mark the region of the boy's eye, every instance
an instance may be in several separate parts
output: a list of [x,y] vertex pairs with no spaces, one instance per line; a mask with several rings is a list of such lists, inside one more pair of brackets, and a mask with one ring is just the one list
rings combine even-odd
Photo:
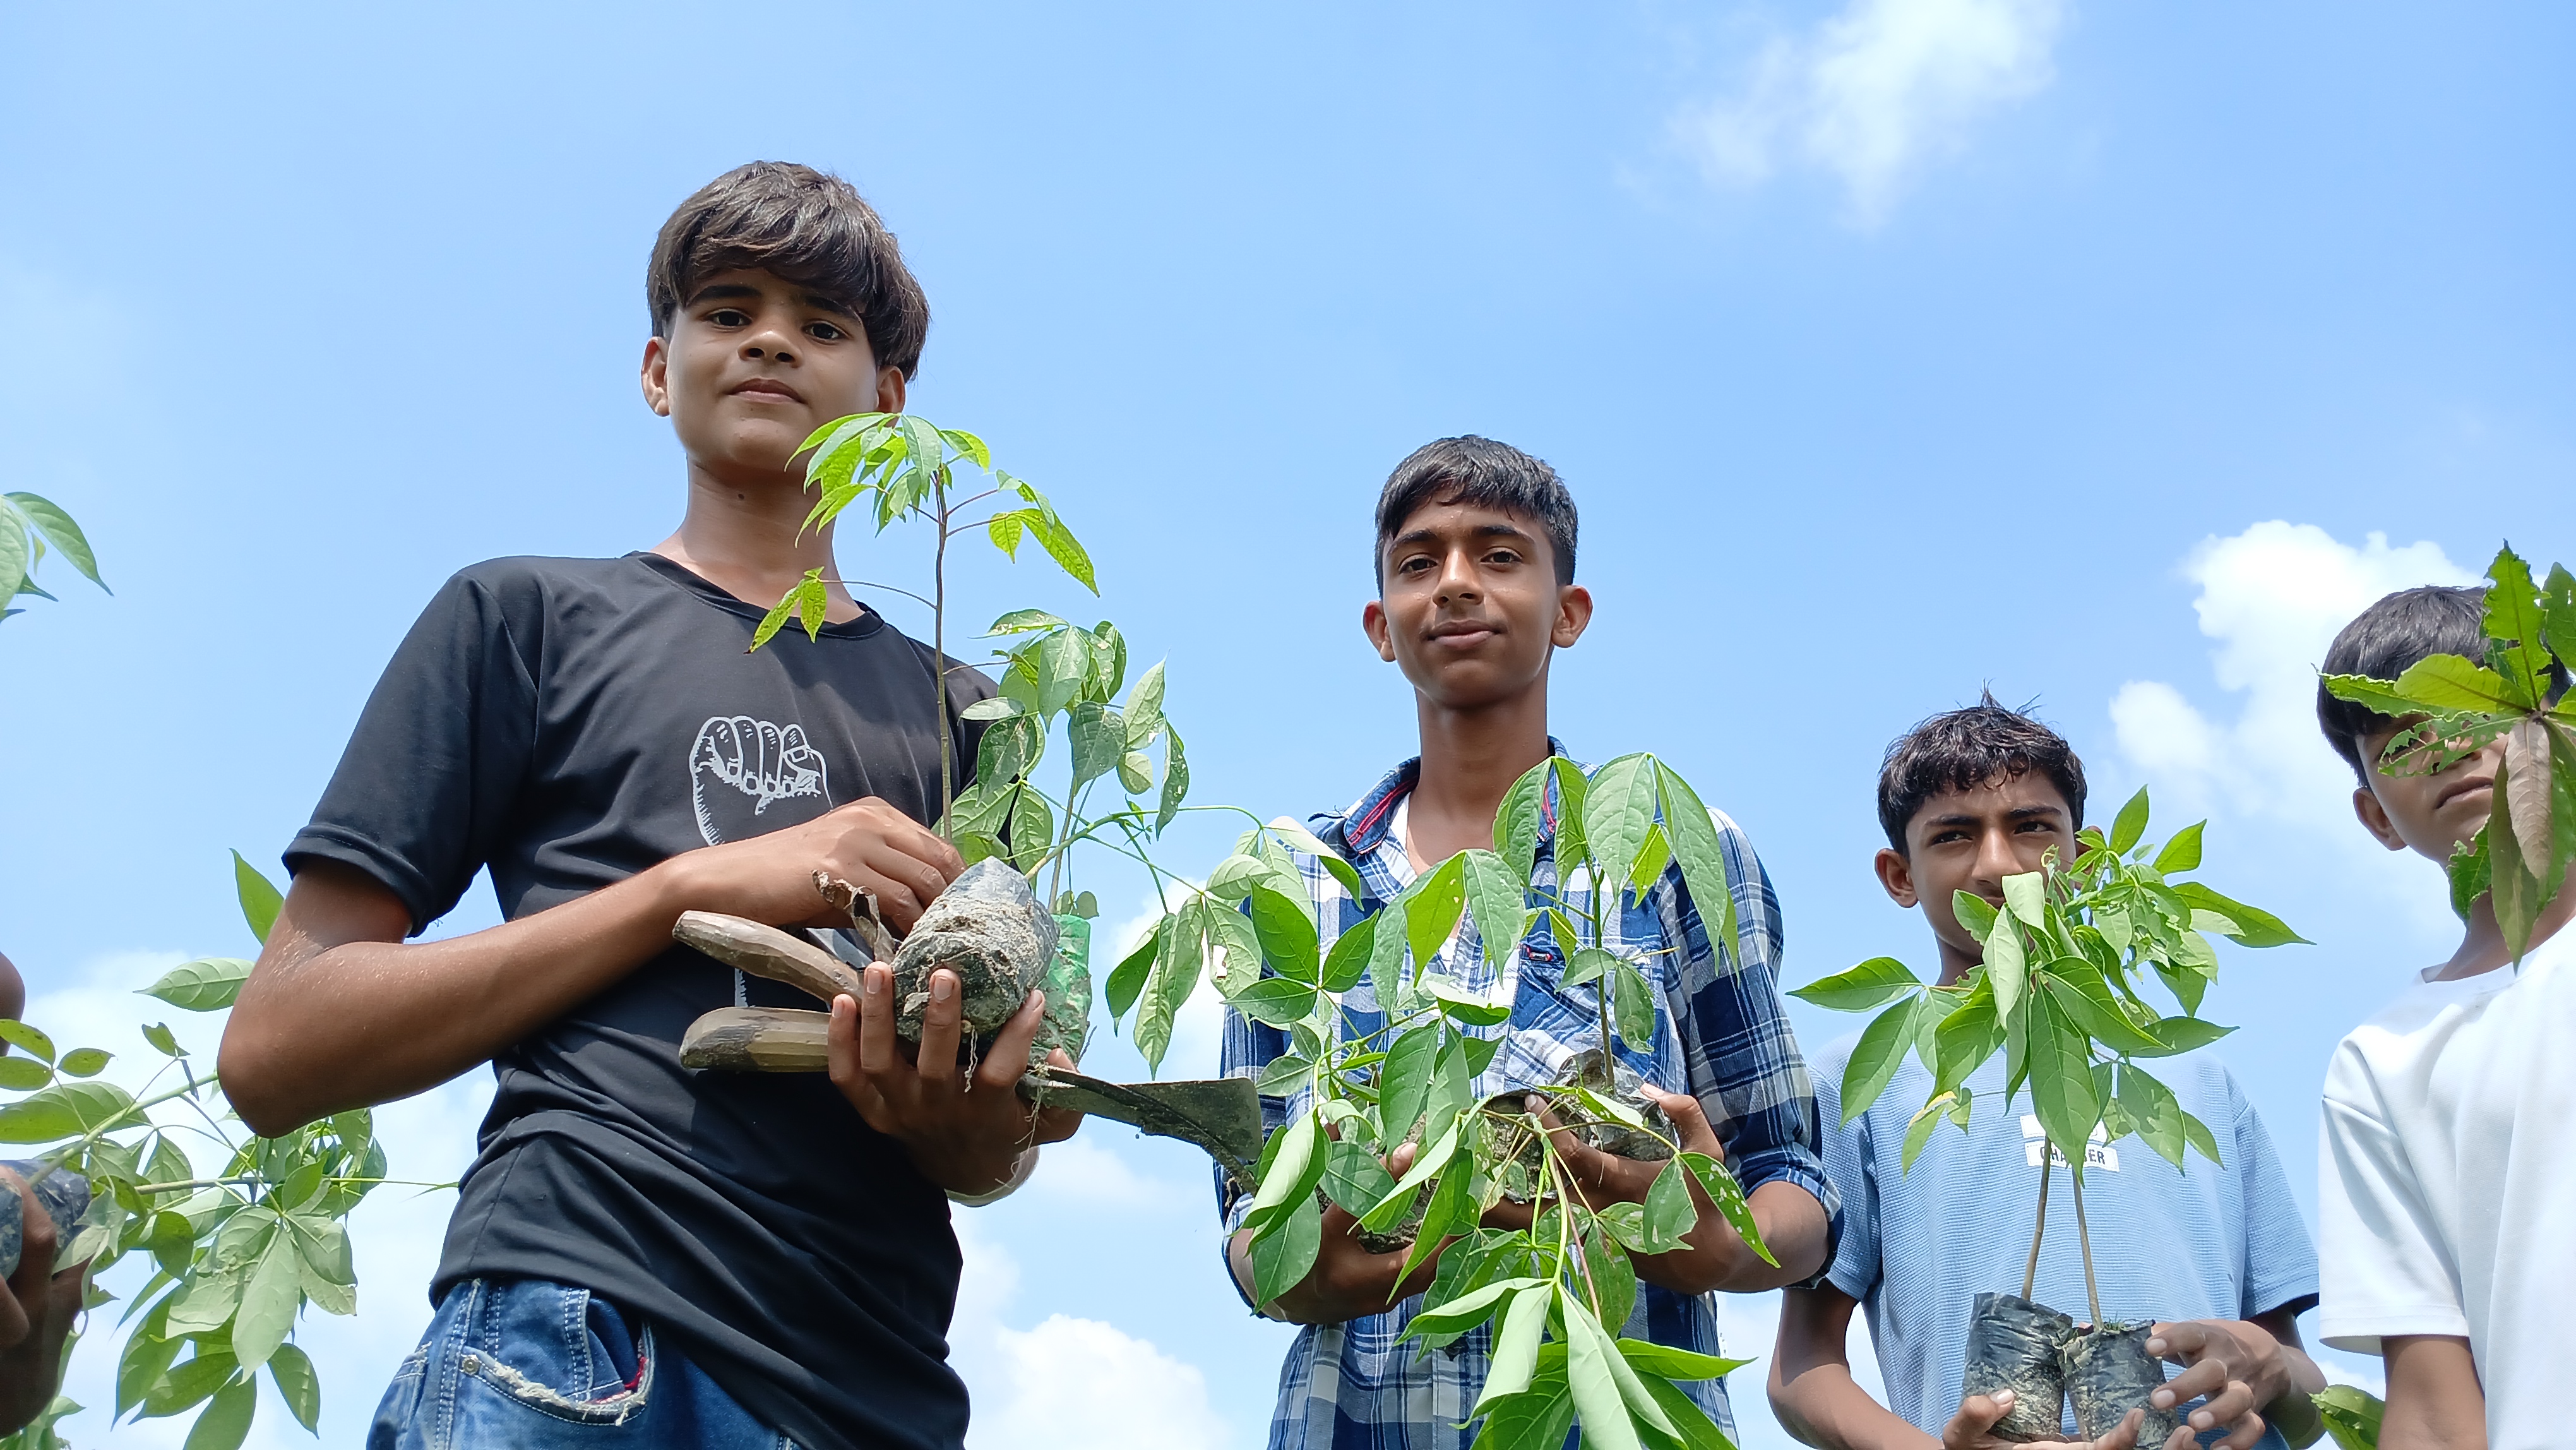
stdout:
[[751,319],[748,314],[739,309],[727,307],[717,309],[707,315],[707,320],[711,325],[730,328],[749,325]]
[[829,322],[817,321],[808,324],[805,330],[808,335],[822,341],[833,342],[843,340],[846,336],[842,329]]
[[1396,567],[1398,574],[1409,574],[1418,573],[1431,566],[1431,560],[1423,556],[1413,556],[1399,562]]

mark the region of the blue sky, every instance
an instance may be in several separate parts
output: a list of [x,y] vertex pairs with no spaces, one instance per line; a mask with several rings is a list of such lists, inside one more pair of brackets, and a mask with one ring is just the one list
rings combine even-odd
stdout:
[[[1598,621],[1557,673],[1556,729],[1582,756],[1661,751],[1752,833],[1785,900],[1793,984],[1926,939],[1871,883],[1873,767],[1892,734],[1988,685],[2059,724],[2085,753],[2104,810],[2146,780],[2179,823],[2211,815],[2209,880],[2288,916],[2317,946],[2229,957],[2209,1012],[2247,1026],[2226,1048],[2312,1202],[2313,1094],[2332,1041],[2447,943],[2436,873],[2362,841],[2305,708],[2311,667],[2340,620],[2388,587],[2476,576],[2504,533],[2540,560],[2576,555],[2575,190],[2563,155],[2576,107],[2561,75],[2576,19],[2560,6],[2116,5],[2094,0],[1827,0],[1823,3],[1130,8],[1112,17],[1047,6],[546,7],[13,7],[0,25],[0,466],[87,524],[115,596],[46,574],[62,597],[0,627],[7,830],[0,833],[0,936],[57,1036],[132,1031],[135,987],[183,955],[243,951],[223,851],[271,863],[313,802],[381,662],[440,578],[493,554],[612,554],[660,539],[679,506],[678,453],[635,394],[644,254],[668,209],[711,175],[754,156],[805,160],[849,175],[898,230],[936,315],[914,404],[1050,490],[1098,558],[1106,613],[1169,668],[1202,799],[1296,814],[1344,804],[1410,750],[1410,700],[1359,639],[1369,501],[1394,461],[1429,437],[1477,430],[1550,458],[1576,492]],[[1283,1335],[1244,1316],[1219,1274],[1205,1175],[1186,1149],[1092,1129],[1018,1200],[960,1218],[971,1260],[956,1340],[988,1446],[1043,1423],[1053,1444],[1254,1445]],[[364,1210],[361,1318],[306,1327],[326,1376],[326,1441],[348,1443],[421,1322],[443,1197]],[[399,1171],[452,1177],[488,1086],[477,1075],[387,1113]],[[1089,604],[1042,566],[962,570],[967,614]],[[852,574],[915,579],[920,555],[903,537],[843,542]],[[1754,1370],[1735,1387],[1748,1443],[1777,1445]],[[1736,1349],[1767,1350],[1770,1300],[1730,1306]],[[1213,863],[1214,828],[1174,837],[1175,864]],[[1797,1007],[1800,1032],[1819,1046],[1851,1024]],[[270,1402],[256,1444],[306,1443]],[[436,931],[489,924],[481,891]],[[104,1404],[103,1359],[78,1371],[79,1397]]]

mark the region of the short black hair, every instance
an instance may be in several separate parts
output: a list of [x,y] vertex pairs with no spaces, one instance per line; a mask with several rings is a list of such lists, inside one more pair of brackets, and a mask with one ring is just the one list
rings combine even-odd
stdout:
[[2058,790],[2071,812],[2073,828],[2082,829],[2087,788],[2082,763],[2065,739],[2027,713],[2004,707],[1986,690],[1978,704],[1930,716],[1890,744],[1884,756],[1878,784],[1878,814],[1892,849],[1907,855],[1906,828],[1928,801],[1944,793],[1969,791],[2000,776],[2008,780],[2036,770]]
[[674,317],[703,278],[732,269],[761,270],[838,302],[858,319],[877,365],[896,367],[907,380],[916,375],[930,320],[926,295],[901,258],[897,241],[870,204],[844,179],[794,163],[756,161],[727,172],[684,200],[660,230],[647,268],[648,307],[653,337],[668,337]]
[[[2431,654],[2451,654],[2482,662],[2487,655],[2483,587],[2422,586],[2391,593],[2369,606],[2335,637],[2322,666],[2322,674],[2362,675],[2391,681]],[[2390,728],[2395,721],[2360,704],[2335,698],[2320,680],[2316,715],[2329,744],[2351,766],[2363,787],[2370,783],[2370,763],[2362,760],[2360,742],[2370,734]]]
[[1558,585],[1571,584],[1575,572],[1577,513],[1573,500],[1554,469],[1545,462],[1510,445],[1475,435],[1460,435],[1424,444],[1401,462],[1387,480],[1377,506],[1372,581],[1382,589],[1385,548],[1414,513],[1430,503],[1453,503],[1492,508],[1520,516],[1540,526],[1550,544]]

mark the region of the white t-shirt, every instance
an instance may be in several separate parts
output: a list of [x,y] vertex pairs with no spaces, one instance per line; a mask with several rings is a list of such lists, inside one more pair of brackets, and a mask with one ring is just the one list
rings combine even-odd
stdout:
[[2565,1318],[2576,1297],[2576,930],[2567,930],[2532,951],[2522,963],[2461,980],[2420,983],[2342,1041],[2331,1062],[2324,1091],[2319,1198],[2322,1338],[2336,1349],[2376,1354],[2385,1335],[2448,1335],[2468,1338],[2486,1394],[2490,1450],[2563,1445],[2570,1439],[2563,1385],[2576,1370],[2576,1339]]

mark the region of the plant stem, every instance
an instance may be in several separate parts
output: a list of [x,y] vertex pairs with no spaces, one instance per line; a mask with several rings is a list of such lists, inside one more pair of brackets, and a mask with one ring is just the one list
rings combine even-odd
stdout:
[[2079,1233],[2079,1243],[2083,1260],[2089,1306],[2093,1323],[2098,1329],[2103,1322],[2099,1303],[2093,1263],[2090,1252],[2081,1182],[2080,1167],[2070,1158],[2070,1173]]
[[949,710],[944,643],[944,559],[949,536],[950,511],[946,492],[948,477],[944,462],[932,472],[937,540],[934,558],[934,590],[932,599],[934,660],[933,665],[935,705],[940,747],[941,791],[940,829],[953,840],[954,757],[955,747]]
[[2029,1300],[2035,1287],[2035,1277],[2040,1255],[2051,1184],[2052,1151],[2044,1140],[2041,1149],[2040,1191],[2033,1237],[2026,1266],[2025,1277],[2021,1293],[2022,1299]]

